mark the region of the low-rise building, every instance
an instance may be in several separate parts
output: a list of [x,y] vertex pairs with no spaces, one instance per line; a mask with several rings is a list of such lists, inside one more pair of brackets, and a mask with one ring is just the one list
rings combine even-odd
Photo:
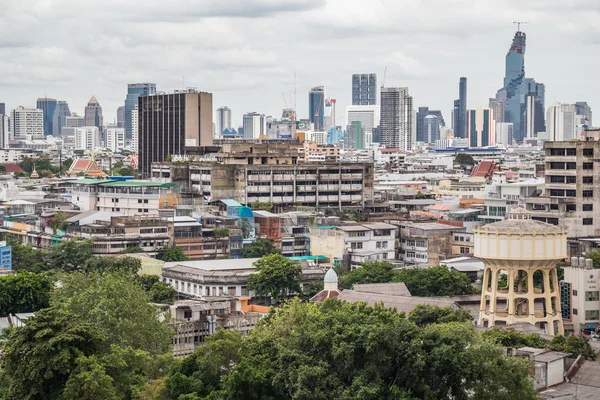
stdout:
[[456,234],[467,231],[466,229],[434,222],[421,223],[405,222],[400,224],[400,236],[399,253],[398,258],[408,264],[414,264],[437,265],[442,261],[448,258],[453,258],[452,247],[452,243]]
[[565,331],[580,334],[586,329],[588,334],[595,331],[600,325],[600,270],[593,268],[593,261],[583,258],[572,257],[570,266],[564,268],[564,280],[560,282],[561,310]]

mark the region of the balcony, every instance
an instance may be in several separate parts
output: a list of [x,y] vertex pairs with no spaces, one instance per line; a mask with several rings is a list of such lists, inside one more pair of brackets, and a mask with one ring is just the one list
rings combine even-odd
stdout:
[[300,174],[296,175],[296,180],[299,181],[316,181],[317,179],[317,175],[315,174]]
[[343,173],[342,176],[342,180],[361,180],[363,179],[363,175],[354,173],[355,174],[349,174]]
[[330,185],[326,185],[320,184],[319,186],[318,184],[318,189],[320,192],[333,191],[339,191],[339,185],[335,184]]
[[357,184],[345,184],[341,185],[341,190],[344,191],[358,191],[363,189],[363,185]]
[[278,182],[293,182],[294,180],[294,175],[287,174],[283,175],[279,174],[274,174],[273,177],[273,181]]
[[250,193],[270,193],[271,189],[271,187],[269,186],[247,186],[247,192]]
[[249,174],[248,177],[248,181],[269,182],[271,182],[272,178],[273,177],[269,174],[270,175],[259,175]]

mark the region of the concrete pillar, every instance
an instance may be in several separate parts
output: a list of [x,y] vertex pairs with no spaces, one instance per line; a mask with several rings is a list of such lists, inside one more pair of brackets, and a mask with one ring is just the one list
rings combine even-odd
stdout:
[[514,284],[515,276],[519,271],[513,271],[509,270],[508,273],[508,280],[507,278],[508,285],[507,306],[508,310],[508,314],[507,323],[510,324],[514,323],[515,306],[514,295]]
[[527,288],[528,310],[529,317],[528,318],[528,322],[534,325],[536,321],[535,318],[535,298],[534,287],[533,276],[536,270],[532,269],[528,269],[528,277],[527,275],[528,283]]
[[495,312],[496,314],[496,302],[498,282],[499,270],[495,265],[492,270],[492,289],[490,297],[490,310],[489,321],[488,326],[494,326],[496,317]]

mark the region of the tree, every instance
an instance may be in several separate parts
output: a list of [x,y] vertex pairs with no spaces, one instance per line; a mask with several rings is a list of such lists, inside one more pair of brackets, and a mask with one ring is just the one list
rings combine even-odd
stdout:
[[593,262],[593,268],[597,269],[600,268],[600,251],[596,251],[588,254],[584,256],[587,259],[591,259]]
[[60,311],[54,308],[39,311],[34,317],[29,318],[26,325],[13,331],[4,346],[4,355],[0,360],[0,364],[10,383],[9,389],[10,399],[59,399],[71,372],[77,365],[77,359],[81,356],[90,355],[97,351],[103,338],[102,333],[88,322],[77,319],[74,315]]
[[58,166],[53,164],[52,159],[48,158],[35,158],[25,157],[22,161],[17,164],[26,172],[30,174],[33,170],[34,165],[39,174],[39,172],[45,170],[49,171],[49,173],[54,174],[59,172]]
[[458,153],[455,158],[454,163],[457,164],[464,166],[471,166],[475,165],[475,162],[472,156],[468,154],[464,153]]
[[55,270],[61,270],[65,272],[77,271],[83,269],[86,264],[93,256],[93,244],[92,240],[84,240],[70,239],[61,241],[59,244],[50,249],[47,255],[50,269]]
[[548,347],[553,350],[572,354],[576,356],[580,355],[586,359],[592,361],[596,359],[596,354],[595,352],[589,343],[589,339],[585,337],[569,335],[569,336],[558,335],[553,338]]
[[156,258],[163,261],[167,262],[182,261],[188,261],[190,256],[185,255],[180,247],[165,247],[159,251]]
[[45,262],[45,252],[37,250],[30,245],[24,245],[20,242],[14,239],[9,238],[8,245],[12,246],[12,259],[13,269],[18,272],[21,271],[27,271],[37,273],[46,271],[50,268]]
[[30,312],[34,312],[44,308],[48,307],[52,283],[48,277],[44,275],[24,271],[14,275],[9,275],[0,277],[0,316],[4,317],[9,314]]
[[478,293],[471,284],[470,280],[466,275],[456,271],[452,271],[445,267],[441,266],[427,268],[414,268],[404,269],[398,272],[393,281],[404,282],[410,292],[414,296],[452,296]]
[[257,296],[269,296],[276,302],[283,296],[288,296],[293,293],[301,293],[301,288],[300,284],[301,280],[302,270],[298,263],[278,254],[269,254],[254,262],[253,265],[257,271],[249,277],[247,287],[255,292]]
[[70,168],[74,160],[71,158],[66,158],[62,163],[62,173],[65,174]]
[[342,275],[339,278],[339,287],[346,289],[351,289],[354,284],[371,283],[384,283],[391,282],[398,273],[394,270],[395,266],[389,262],[381,261],[370,261],[362,263],[360,268],[357,268],[350,272]]
[[161,281],[159,276],[154,275],[140,275],[137,279],[142,286],[149,297],[151,302],[157,303],[161,303],[172,304],[174,298],[177,294],[177,291],[170,285]]
[[494,328],[487,330],[482,333],[483,337],[507,348],[533,347],[534,348],[546,348],[548,345],[548,341],[534,333],[530,334],[525,334],[512,329],[503,329],[495,326]]
[[453,322],[469,322],[473,320],[473,317],[468,310],[461,308],[454,310],[450,307],[441,307],[418,304],[410,313],[408,319],[413,322],[418,326],[423,327],[430,324],[435,324]]
[[109,257],[101,256],[103,257],[96,256],[87,260],[81,272],[90,273],[113,273],[118,272],[132,277],[136,275],[141,268],[141,259],[130,257]]
[[532,400],[537,398],[529,372],[529,360],[506,356],[504,348],[482,338],[472,325],[461,323],[433,324],[421,329],[393,309],[387,309],[380,305],[370,307],[363,303],[349,303],[330,299],[323,303],[308,303],[295,300],[283,305],[277,313],[270,314],[243,341],[239,333],[229,332],[227,337],[216,338],[209,349],[202,348],[193,355],[180,362],[174,364],[166,380],[168,399],[269,399],[307,399],[323,400],[328,399],[405,400],[428,399],[480,399],[507,400],[515,398]]
[[59,229],[63,231],[65,231],[67,226],[66,218],[67,220],[69,218],[67,214],[59,211],[54,216],[51,220],[50,219],[49,225],[53,230],[55,232]]
[[138,172],[138,171],[130,167],[123,167],[118,170],[119,175],[122,176],[137,176]]
[[242,258],[257,258],[265,256],[271,254],[279,254],[279,249],[276,248],[272,240],[265,239],[258,239],[253,242],[243,247],[241,251]]
[[133,247],[128,247],[125,249],[119,252],[119,254],[126,254],[143,253],[145,252],[141,247],[137,246],[131,246]]

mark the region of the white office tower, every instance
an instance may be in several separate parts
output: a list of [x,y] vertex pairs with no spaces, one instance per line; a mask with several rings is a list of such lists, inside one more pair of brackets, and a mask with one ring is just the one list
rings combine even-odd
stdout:
[[557,104],[550,106],[547,111],[546,128],[546,133],[549,141],[566,141],[577,138],[576,121],[576,108],[574,104],[563,104],[557,103]]
[[9,117],[6,115],[0,114],[0,148],[1,148],[5,149],[9,147]]
[[407,152],[412,149],[414,123],[413,122],[413,103],[412,98],[408,93],[408,88],[404,87],[391,87],[387,88],[381,88],[380,117],[381,144],[389,148],[396,148],[402,151]]
[[503,145],[505,148],[512,144],[513,140],[513,122],[496,122],[496,145]]
[[265,115],[252,112],[243,115],[243,120],[244,138],[249,139],[258,139],[262,135],[266,135],[266,122]]
[[10,126],[10,131],[14,138],[21,139],[30,139],[37,137],[44,137],[43,120],[43,111],[40,109],[24,107],[20,106],[11,111]]
[[361,127],[363,130],[364,135],[371,134],[372,137],[373,129],[380,125],[380,105],[350,105],[346,107],[346,120],[348,125],[355,121],[361,122]]
[[131,128],[132,130],[130,150],[133,152],[138,153],[138,136],[139,138],[138,129],[138,108],[136,105],[135,107],[131,112]]
[[85,127],[75,128],[74,143],[74,150],[88,150],[92,151],[99,147],[100,143],[100,135],[98,127],[94,126],[89,126]]
[[216,129],[215,136],[217,137],[221,137],[224,130],[232,128],[231,119],[231,109],[226,106],[216,109],[216,124],[215,131]]
[[125,127],[121,128],[116,125],[110,125],[106,127],[105,141],[106,139],[105,147],[116,153],[124,149],[125,147]]

